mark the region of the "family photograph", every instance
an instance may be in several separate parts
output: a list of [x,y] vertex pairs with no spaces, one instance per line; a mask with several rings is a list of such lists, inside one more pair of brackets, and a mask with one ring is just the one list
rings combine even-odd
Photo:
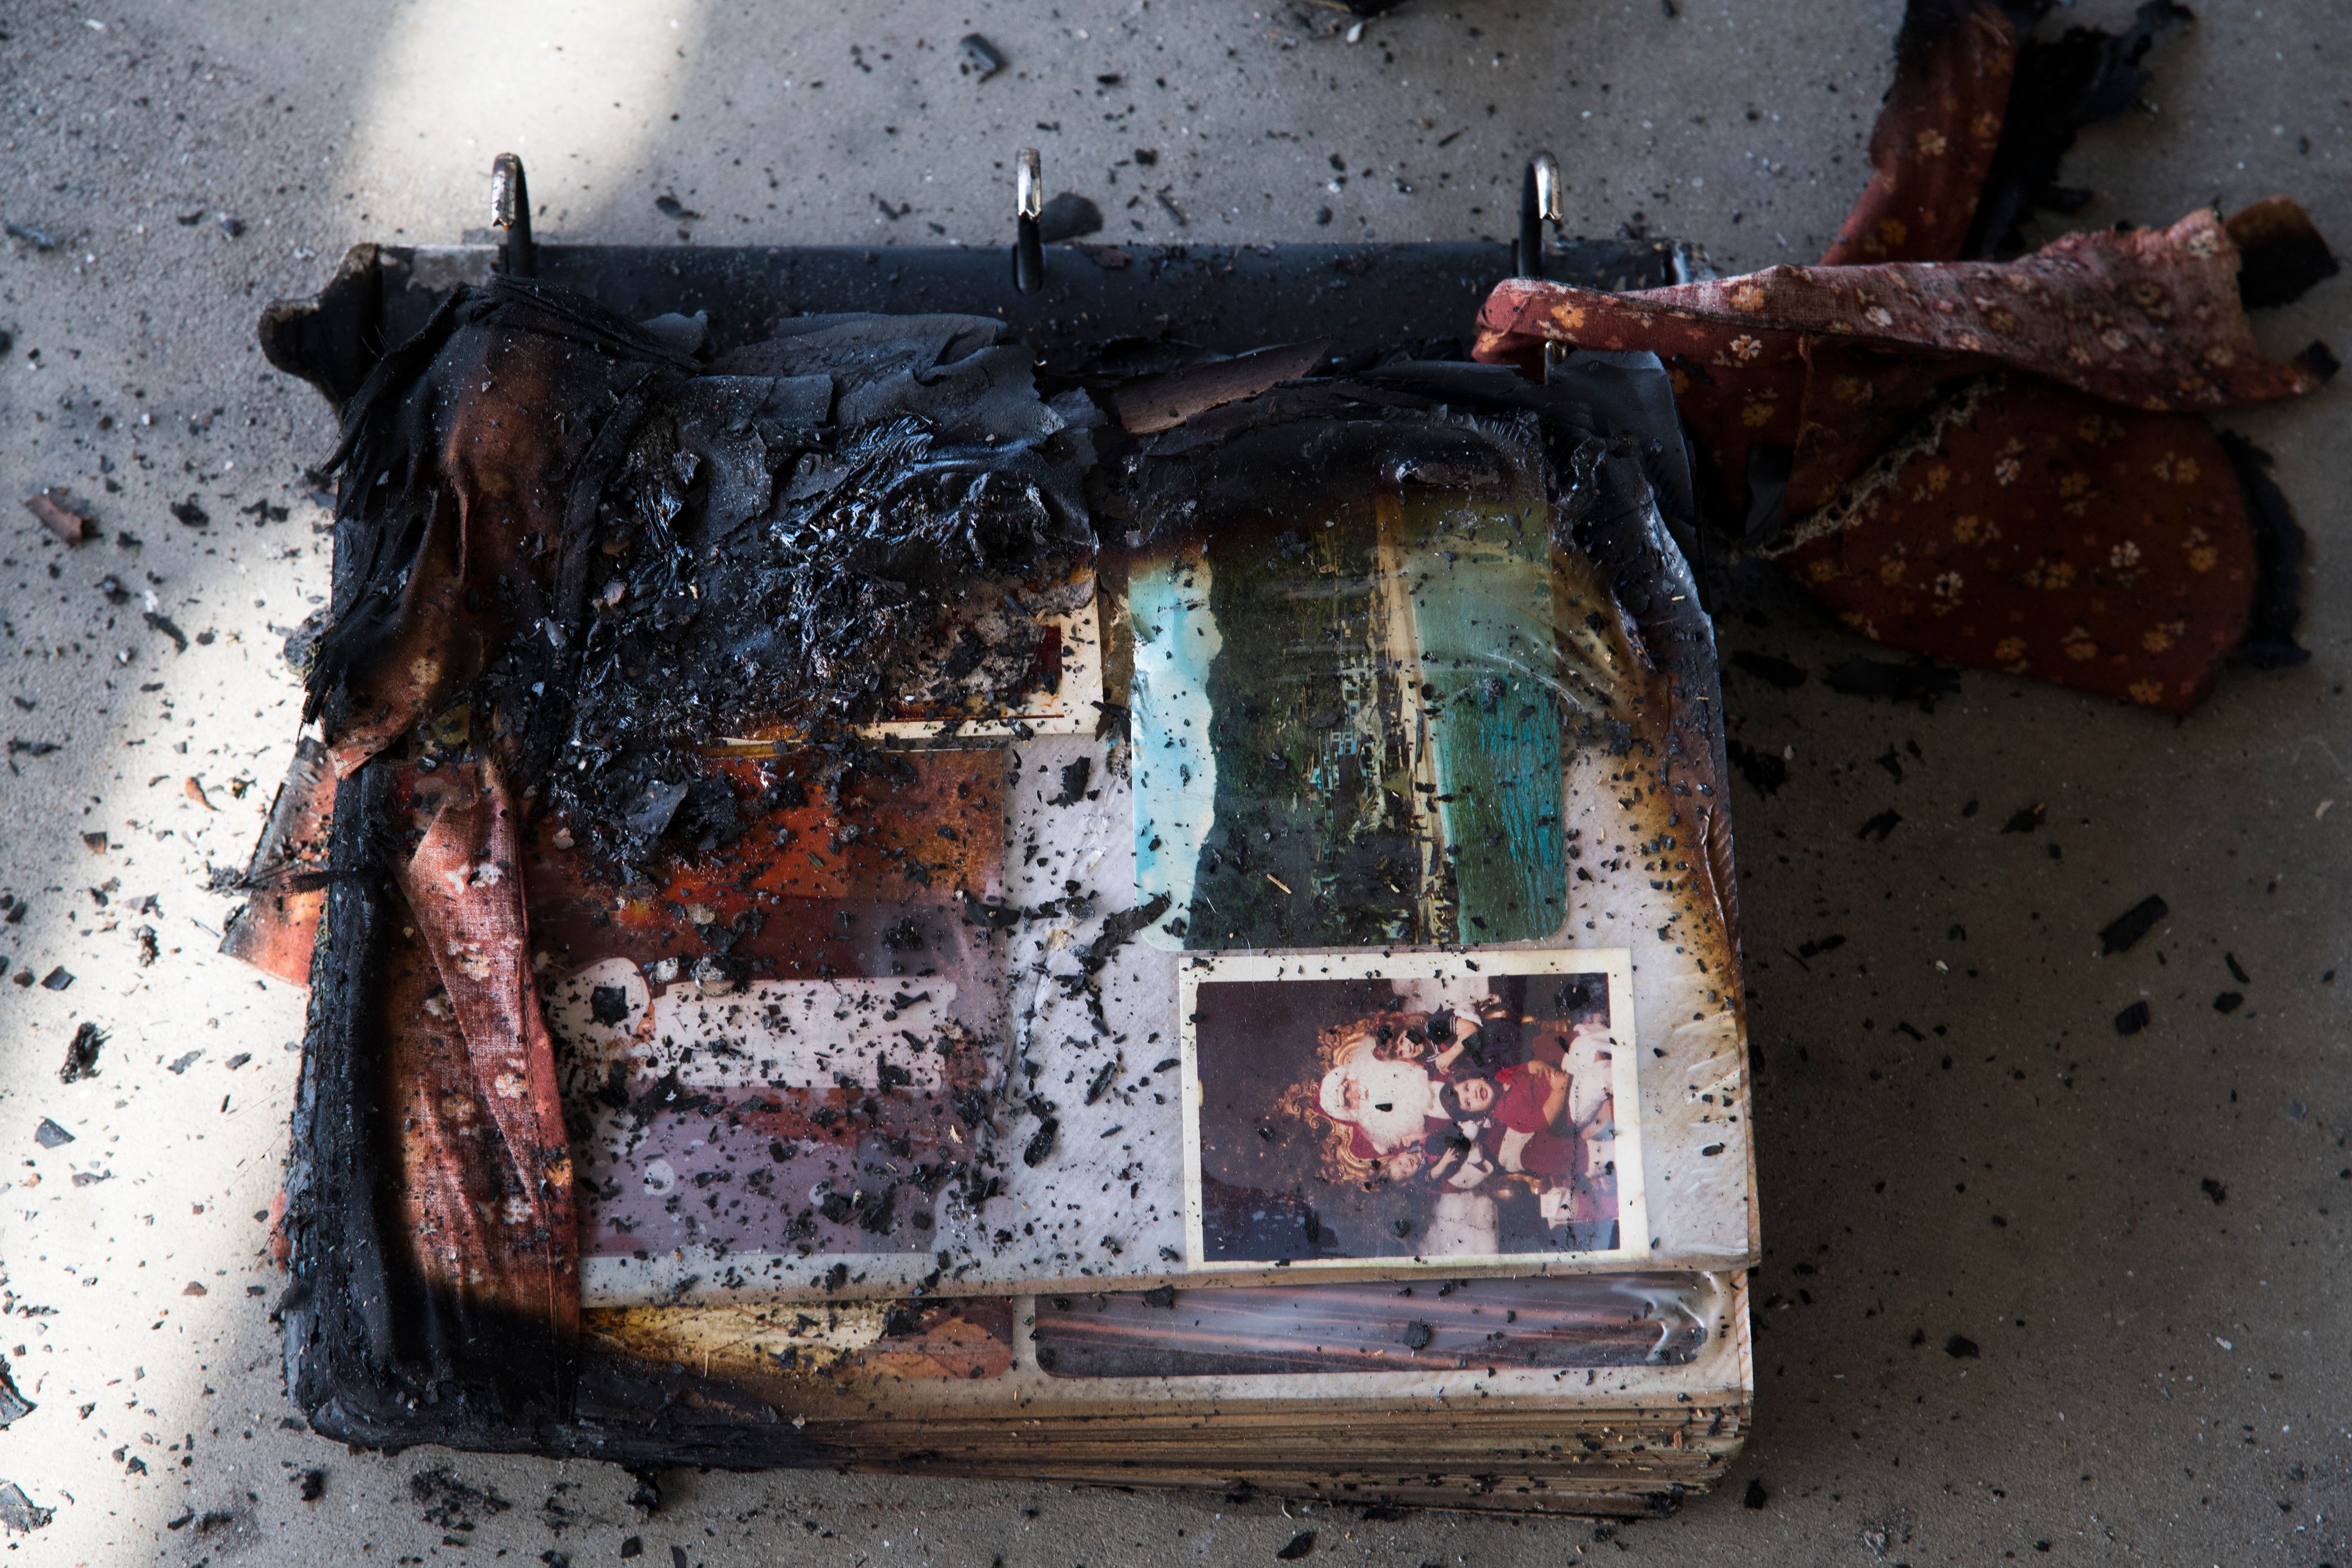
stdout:
[[1197,1082],[1199,1255],[1206,1264],[1275,1264],[1363,1258],[1456,1260],[1615,1251],[1620,1245],[1618,1140],[1621,1061],[1631,1083],[1630,1029],[1618,1032],[1607,972],[1497,973],[1455,960],[1419,976],[1203,978],[1194,988],[1192,1058]]

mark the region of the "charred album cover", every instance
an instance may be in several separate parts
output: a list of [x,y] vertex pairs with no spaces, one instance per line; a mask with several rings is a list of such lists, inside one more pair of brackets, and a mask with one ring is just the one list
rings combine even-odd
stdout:
[[1326,953],[1194,958],[1181,972],[1190,1257],[1202,1270],[1353,1263],[1454,1265],[1646,1257],[1629,954],[1612,950],[1460,954]]

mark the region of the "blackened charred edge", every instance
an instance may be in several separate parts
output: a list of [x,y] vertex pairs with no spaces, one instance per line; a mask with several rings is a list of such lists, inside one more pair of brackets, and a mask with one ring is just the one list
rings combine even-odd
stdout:
[[2263,669],[2294,667],[2307,662],[2311,653],[2296,642],[2300,619],[2300,571],[2307,539],[2286,497],[2269,473],[2273,460],[2269,454],[2242,435],[2226,430],[2217,432],[2236,476],[2255,539],[2257,579],[2245,636],[2237,651],[2239,656]]
[[[618,408],[603,421],[566,502],[566,524],[589,518],[643,414],[645,383],[665,372],[691,371],[694,363],[593,300],[552,286],[502,277],[485,286],[463,286],[445,299],[417,332],[383,356],[342,407],[339,444],[320,466],[320,473],[340,473],[330,621],[316,647],[304,718],[328,715],[331,734],[341,727],[348,700],[347,676],[394,624],[402,591],[430,537],[436,507],[446,491],[438,470],[440,387],[429,370],[463,329],[480,324],[547,337],[594,350],[614,363],[614,379],[625,382]],[[575,624],[584,591],[586,528],[567,532],[559,601]]]
[[377,971],[393,924],[385,857],[395,846],[387,826],[394,771],[382,762],[367,764],[340,785],[330,852],[332,881],[311,971],[311,998],[287,1181],[291,1281],[280,1303],[288,1391],[319,1434],[359,1447],[393,1452],[426,1442],[469,1450],[600,1458],[625,1465],[700,1464],[733,1469],[842,1464],[849,1452],[806,1438],[775,1408],[718,1380],[637,1361],[584,1343],[562,1360],[551,1354],[544,1323],[462,1307],[426,1283],[403,1258],[391,1216],[389,1160],[394,1145],[383,1094],[386,1049],[376,1025]]
[[270,365],[314,385],[340,411],[359,389],[383,353],[380,247],[367,242],[349,248],[329,284],[312,299],[277,299],[266,308],[257,328],[260,347]]
[[356,1445],[392,1449],[431,1439],[476,1448],[517,1446],[500,1439],[507,1427],[552,1428],[563,1406],[563,1368],[541,1323],[482,1313],[425,1283],[403,1251],[393,1169],[395,1141],[387,1109],[390,1061],[376,1005],[394,909],[385,876],[391,770],[380,764],[362,769],[341,785],[329,866],[335,877],[312,970],[312,1007],[295,1130],[295,1178],[289,1178],[288,1217],[293,1281],[284,1307],[289,1390],[317,1431]]
[[618,407],[606,415],[590,442],[567,497],[562,521],[563,538],[555,599],[558,618],[568,632],[578,629],[584,613],[588,565],[595,537],[593,522],[608,485],[625,459],[647,413],[647,390],[642,382],[625,393]]
[[383,910],[371,838],[390,776],[369,768],[341,782],[330,843],[329,870],[347,873],[331,884],[312,960],[311,997],[295,1108],[284,1224],[290,1249],[290,1283],[281,1308],[289,1391],[319,1432],[350,1442],[394,1448],[423,1438],[397,1394],[387,1250],[376,1197],[383,1185],[380,1074],[372,1070],[383,1051],[373,1025],[373,963]]
[[1671,382],[1655,354],[1646,351],[1613,352],[1579,351],[1569,354],[1550,373],[1564,389],[1584,393],[1591,409],[1610,414],[1613,428],[1629,442],[1650,487],[1671,545],[1695,571],[1706,537],[1698,528],[1698,497],[1688,442]]
[[313,792],[328,763],[324,747],[315,737],[299,737],[287,778],[280,783],[244,873],[235,884],[237,890],[252,894],[267,887],[290,891],[309,891],[328,885],[332,876],[317,867],[301,863],[298,858],[302,849],[293,841]]
[[[314,645],[303,716],[306,722],[324,716],[329,735],[341,729],[350,701],[345,677],[365,639],[358,613],[362,601],[372,593],[390,598],[422,549],[430,513],[414,505],[404,505],[402,538],[393,540],[373,498],[374,476],[354,472],[352,462],[393,386],[408,382],[427,366],[459,324],[461,302],[455,295],[440,306],[419,331],[378,360],[357,389],[339,407],[342,423],[337,445],[318,468],[322,475],[342,471],[338,488],[328,623]],[[365,622],[364,631],[380,637],[395,607],[389,603]],[[413,430],[408,443],[412,450],[422,443]]]
[[2009,5],[2021,37],[2006,115],[1962,255],[1967,259],[1992,259],[2024,248],[2019,227],[2037,207],[2071,214],[2087,203],[2092,193],[2057,185],[2060,165],[2084,127],[2123,112],[2151,78],[2140,65],[2161,35],[2178,24],[2194,22],[2193,13],[2173,0],[2143,0],[2130,26],[2119,35],[2084,26],[2070,27],[2055,41],[2032,38],[2032,26],[2047,5]]
[[[1044,291],[1024,298],[1007,289],[1000,254],[985,247],[892,246],[887,268],[877,250],[856,246],[539,245],[537,277],[595,298],[635,321],[671,312],[708,311],[711,356],[766,337],[778,319],[813,313],[921,313],[943,310],[997,316],[1030,344],[1041,365],[1059,373],[1091,361],[1105,344],[1119,339],[1165,340],[1174,321],[1182,338],[1206,350],[1233,353],[1298,337],[1337,336],[1347,351],[1460,331],[1493,284],[1512,274],[1511,246],[1496,242],[1252,246],[1057,246]],[[415,246],[366,244],[345,257],[376,292],[276,302],[264,322],[321,312],[299,336],[281,325],[264,326],[272,363],[342,402],[331,386],[358,387],[383,347],[408,337],[446,296],[447,287],[422,280]],[[1676,281],[1675,246],[1667,240],[1566,239],[1550,254],[1546,271],[1558,281],[1604,288],[1654,287]],[[347,339],[358,351],[320,351]],[[488,246],[459,254],[489,261]]]
[[[1670,448],[1659,434],[1654,413],[1647,427],[1612,429],[1611,457],[1615,463],[1641,460],[1651,503],[1605,505],[1584,511],[1573,542],[1590,557],[1631,619],[1650,658],[1667,680],[1671,719],[1668,757],[1660,771],[1676,803],[1702,837],[1710,897],[1718,914],[1732,972],[1724,986],[1735,1008],[1744,1008],[1739,974],[1739,925],[1727,783],[1729,775],[1714,624],[1703,607],[1696,575],[1676,537],[1696,538],[1693,486],[1677,428]],[[1559,381],[1581,368],[1620,374],[1643,370],[1622,361],[1649,358],[1648,372],[1664,384],[1664,373],[1651,356],[1571,356]],[[1597,411],[1618,405],[1596,400],[1587,406]]]
[[2226,229],[2240,253],[2239,291],[2242,304],[2249,309],[2273,308],[2294,301],[2320,282],[2337,275],[2341,265],[2303,208],[2285,197],[2272,197],[2251,205],[2227,219]]

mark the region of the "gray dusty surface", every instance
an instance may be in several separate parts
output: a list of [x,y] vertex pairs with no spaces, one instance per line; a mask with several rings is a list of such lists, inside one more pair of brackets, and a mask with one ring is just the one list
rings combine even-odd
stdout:
[[[430,0],[361,7],[199,0],[86,9],[17,0],[0,9],[0,213],[55,242],[0,241],[0,885],[29,907],[0,927],[14,984],[0,986],[0,1354],[37,1409],[0,1435],[0,1471],[55,1519],[5,1542],[9,1562],[614,1562],[633,1536],[650,1563],[1129,1563],[1260,1562],[1311,1529],[1312,1560],[1482,1563],[1618,1558],[1726,1563],[2343,1563],[2352,1472],[2344,1243],[2352,1212],[2346,837],[2352,832],[2352,460],[2348,393],[2226,420],[2269,447],[2312,535],[2305,669],[2234,674],[2185,723],[1978,674],[1930,714],[1830,694],[1820,672],[1864,647],[1770,583],[1721,601],[1725,643],[1802,663],[1815,676],[1791,693],[1731,678],[1728,709],[1742,738],[1790,755],[1787,787],[1738,800],[1768,1250],[1759,1283],[1759,1427],[1727,1487],[1670,1519],[1619,1528],[1426,1514],[1388,1521],[1272,1502],[803,1475],[670,1475],[663,1511],[639,1521],[617,1471],[431,1452],[354,1456],[302,1430],[282,1396],[263,1235],[284,1147],[302,1000],[211,955],[227,901],[204,890],[207,863],[241,863],[290,750],[299,705],[277,644],[324,593],[328,560],[301,469],[331,444],[326,409],[259,360],[252,321],[269,296],[313,290],[355,239],[449,239],[483,223],[490,154],[522,151],[547,234],[613,240],[1003,244],[1012,150],[1040,145],[1049,188],[1092,195],[1119,235],[1156,240],[1500,237],[1524,153],[1548,144],[1567,165],[1571,231],[1638,226],[1702,241],[1727,268],[1811,258],[1863,181],[1862,141],[1886,77],[1897,0],[1414,1],[1346,43],[1328,13],[1223,0],[1012,6],[484,5]],[[2087,136],[2066,175],[2102,193],[2080,223],[2157,222],[2285,190],[2352,247],[2352,12],[2323,3],[2213,4],[2160,57],[2151,108]],[[2352,277],[2266,320],[2273,346],[2352,345]],[[44,484],[89,497],[105,538],[68,551],[15,504]],[[439,1464],[486,1494],[466,1531],[426,1521],[410,1479]],[[2094,933],[2150,892],[2173,911],[2149,941],[2102,961]],[[110,1031],[97,1079],[60,1084],[66,1042],[84,1019]],[[958,75],[954,40],[977,26],[1012,62],[986,83]],[[2109,1020],[2144,996],[2154,1027],[2122,1039]],[[1887,809],[1903,820],[1882,844],[1855,830]],[[2071,18],[2116,22],[2125,5],[2087,0]],[[2039,803],[2038,831],[2000,830]]]

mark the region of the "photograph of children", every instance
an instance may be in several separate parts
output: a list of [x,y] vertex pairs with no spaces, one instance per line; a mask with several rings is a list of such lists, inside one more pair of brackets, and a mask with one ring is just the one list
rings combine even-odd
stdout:
[[1622,950],[1460,954],[1355,953],[1202,957],[1185,966],[1182,1003],[1191,1267],[1224,1270],[1381,1260],[1454,1264],[1528,1259],[1622,1260],[1644,1256],[1629,959]]

